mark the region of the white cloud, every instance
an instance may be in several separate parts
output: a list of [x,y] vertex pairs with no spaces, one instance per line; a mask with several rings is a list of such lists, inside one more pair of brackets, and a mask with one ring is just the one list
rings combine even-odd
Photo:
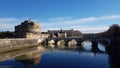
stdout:
[[[94,27],[88,26],[81,26],[77,25],[79,26],[73,26],[63,27],[63,31],[65,28],[65,30],[69,30],[72,29],[81,31],[83,33],[96,33],[103,32],[107,30],[108,30],[109,27],[107,26],[98,26]],[[54,27],[45,27],[47,28],[43,29],[43,31],[52,30],[60,30],[62,28]]]
[[[45,30],[52,29],[50,30],[59,28],[60,30],[60,28],[67,29],[74,29],[79,30],[85,33],[92,32],[102,32],[108,29],[110,25],[104,26],[103,25],[92,27],[93,26],[89,26],[93,24],[93,25],[98,23],[98,25],[100,24],[97,22],[101,21],[102,24],[102,21],[107,21],[111,20],[120,19],[120,15],[110,15],[112,16],[108,16],[96,17],[90,17],[78,19],[67,20],[63,20],[62,22],[62,20],[57,22],[55,21],[49,22],[49,21],[45,23],[47,25],[43,26],[42,25],[43,29],[45,26]],[[86,25],[88,26],[83,26]],[[87,25],[88,23],[89,25]]]
[[20,19],[16,18],[0,18],[0,31],[13,31],[14,30],[14,26],[15,26],[19,24],[20,24],[21,21],[25,19],[24,18]]
[[93,27],[95,28],[91,27],[86,27],[88,28],[83,28],[79,29],[81,32],[86,33],[97,33],[106,31],[109,27]]
[[97,20],[107,20],[116,19],[120,19],[120,15],[111,15],[113,16],[109,16],[99,17],[95,19]]
[[78,26],[71,26],[64,28],[67,29],[73,28],[74,30],[78,30],[82,32],[83,33],[94,33],[103,32],[107,30],[108,30],[109,27],[107,26],[93,26],[95,27],[87,26],[82,26],[76,25]]
[[4,23],[0,23],[0,31],[7,31],[12,29],[13,27],[13,25],[12,24]]
[[15,18],[0,18],[0,23],[5,23],[12,22],[18,20]]
[[66,16],[68,17],[62,17],[50,18],[47,20],[52,21],[56,21],[65,20],[72,19],[72,17],[70,16]]
[[73,20],[68,20],[59,22],[59,23],[70,24],[76,24],[83,23],[90,22],[95,20],[95,17],[87,17],[89,18],[85,18]]
[[[40,26],[41,26],[43,31],[58,29],[62,29],[60,28],[67,29],[74,29],[79,30],[85,33],[92,32],[101,32],[107,30],[110,25],[105,26],[101,25],[100,26],[98,22],[101,21],[101,22],[104,21],[113,20],[118,19],[116,20],[120,19],[120,15],[112,15],[110,16],[95,17],[89,17],[78,19],[71,19],[73,18],[69,16],[67,17],[61,17],[55,18],[51,18],[45,22],[45,21],[43,22],[37,19],[37,22],[40,22]],[[15,26],[19,24],[21,24],[19,23],[23,21],[27,18],[17,19],[19,18],[0,18],[0,31],[1,31],[5,30],[3,31],[10,30],[14,30],[14,26]],[[96,26],[94,27],[90,25],[94,24],[92,25],[96,24],[97,22],[99,26]]]
[[[64,24],[64,25],[74,25],[74,24],[78,24],[79,25],[79,24],[86,24],[87,23],[97,22],[97,21],[114,20],[114,19],[120,19],[120,15],[102,16],[102,17],[86,17],[86,18],[80,18],[80,19],[69,19],[67,20],[67,19],[66,20],[65,19],[64,20],[61,18],[61,20],[57,20],[57,17],[56,20],[54,20],[52,22],[51,21],[48,21],[43,23],[50,23],[51,24],[61,25],[61,24]],[[64,17],[63,18],[64,18]],[[58,18],[59,19],[59,18]],[[57,20],[57,21],[56,21]]]

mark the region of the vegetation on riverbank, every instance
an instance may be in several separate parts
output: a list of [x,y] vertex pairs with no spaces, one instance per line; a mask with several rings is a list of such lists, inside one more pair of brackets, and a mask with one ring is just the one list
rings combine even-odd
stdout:
[[0,32],[0,38],[14,38],[14,32],[10,31],[12,32],[8,31],[4,31]]
[[110,39],[111,39],[112,42],[117,42],[115,41],[119,42],[118,41],[120,42],[120,26],[118,24],[114,24],[111,26],[110,27],[107,31],[100,33],[96,34],[97,37],[106,37]]

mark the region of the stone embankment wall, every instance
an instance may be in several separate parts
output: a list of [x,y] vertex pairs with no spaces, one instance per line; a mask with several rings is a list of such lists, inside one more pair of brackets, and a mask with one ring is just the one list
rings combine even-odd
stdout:
[[47,38],[49,37],[49,34],[41,34],[41,37],[37,38],[33,39],[35,38],[18,38],[4,39],[0,39],[0,52],[3,51],[1,52],[8,50],[6,51],[13,50],[14,49],[23,47],[28,46],[32,46],[37,45],[41,43]]
[[0,39],[0,51],[4,50],[15,49],[13,48],[18,48],[26,46],[30,46],[39,44],[38,39],[34,39],[20,38],[15,38],[17,39],[13,38],[15,39]]

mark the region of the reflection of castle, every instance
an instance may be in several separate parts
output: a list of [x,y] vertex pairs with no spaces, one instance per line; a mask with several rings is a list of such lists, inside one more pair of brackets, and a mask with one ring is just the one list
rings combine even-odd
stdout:
[[36,64],[40,62],[42,52],[43,52],[47,49],[41,46],[38,46],[36,47],[25,48],[23,49],[17,50],[8,52],[4,52],[0,54],[0,62],[7,60],[11,58],[15,58],[15,60],[32,60],[33,64]]
[[38,23],[34,22],[33,22],[30,20],[26,20],[19,25],[15,26],[15,34],[16,38],[39,38],[41,33],[41,28]]
[[31,66],[39,63],[41,59],[41,52],[40,51],[29,53],[16,57],[15,60],[21,62],[27,66]]
[[33,66],[34,65],[39,64],[42,56],[42,52],[46,50],[44,47],[39,46],[37,47],[33,47],[33,51],[32,49],[31,51],[16,57],[15,58],[16,61],[20,62],[26,66],[28,68]]

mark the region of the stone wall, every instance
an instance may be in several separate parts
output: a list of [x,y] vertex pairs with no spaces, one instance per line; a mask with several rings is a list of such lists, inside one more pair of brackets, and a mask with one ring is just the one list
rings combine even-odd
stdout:
[[0,51],[4,50],[8,50],[22,47],[26,46],[30,46],[39,44],[38,39],[34,39],[20,38],[14,39],[16,38],[12,39],[0,39]]

